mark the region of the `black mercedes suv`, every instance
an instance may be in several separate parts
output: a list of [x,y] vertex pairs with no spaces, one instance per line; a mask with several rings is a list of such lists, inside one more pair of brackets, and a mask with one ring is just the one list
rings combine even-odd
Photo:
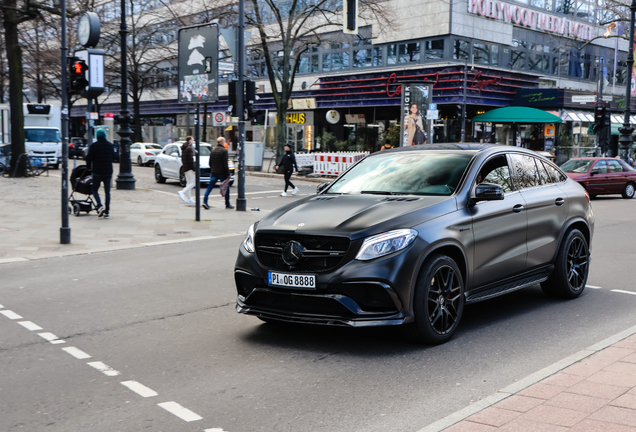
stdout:
[[347,326],[402,325],[409,336],[425,343],[439,344],[450,339],[459,325],[465,304],[480,301],[538,284],[548,296],[572,299],[583,293],[588,275],[594,220],[590,199],[586,191],[551,162],[533,152],[517,147],[476,144],[437,144],[406,147],[372,154],[359,162],[331,183],[319,187],[318,193],[275,210],[251,227],[240,249],[235,268],[238,312],[256,316],[265,321],[282,321]]

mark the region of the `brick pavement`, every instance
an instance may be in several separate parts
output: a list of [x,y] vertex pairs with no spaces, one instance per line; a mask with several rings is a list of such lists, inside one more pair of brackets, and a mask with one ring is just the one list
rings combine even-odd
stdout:
[[419,431],[421,432],[443,431],[448,432],[636,432],[636,327],[578,353],[491,396],[474,407],[468,407]]

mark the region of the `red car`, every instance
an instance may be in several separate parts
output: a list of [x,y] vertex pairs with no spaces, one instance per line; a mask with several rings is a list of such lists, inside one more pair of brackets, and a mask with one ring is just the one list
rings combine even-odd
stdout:
[[623,198],[630,199],[634,196],[636,188],[636,170],[622,160],[614,158],[573,158],[569,160],[560,167],[569,177],[575,180],[587,190],[591,198],[603,194],[622,194]]

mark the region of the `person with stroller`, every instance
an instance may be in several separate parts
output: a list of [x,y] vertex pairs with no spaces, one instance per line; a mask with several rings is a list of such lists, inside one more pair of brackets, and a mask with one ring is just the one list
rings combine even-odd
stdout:
[[[210,175],[208,186],[204,195],[204,201],[202,205],[204,209],[209,209],[208,200],[210,194],[217,180],[222,183],[226,180],[230,178],[230,173],[228,165],[228,153],[226,141],[225,137],[219,137],[217,140],[217,146],[211,151],[209,159]],[[230,202],[230,189],[228,185],[224,196],[226,209],[234,209],[234,206]]]
[[178,194],[183,201],[188,204],[194,204],[195,202],[191,197],[191,191],[195,186],[196,178],[194,158],[194,150],[192,146],[194,137],[188,136],[181,147],[182,169],[184,173],[186,181],[186,185],[184,189],[178,192]]
[[293,188],[292,195],[296,195],[298,188],[294,186],[290,179],[295,167],[296,174],[298,174],[298,168],[295,157],[291,149],[291,144],[285,144],[284,149],[285,149],[285,153],[282,158],[280,163],[274,169],[278,170],[279,166],[283,166],[284,170],[285,186],[284,190],[281,194],[281,196],[287,196],[287,191],[289,185]]
[[[96,133],[96,141],[90,145],[86,159],[86,164],[87,168],[92,174],[92,193],[97,203],[97,210],[99,217],[109,218],[111,181],[113,173],[113,163],[115,154],[113,144],[108,141],[105,130],[99,129]],[[101,183],[103,183],[105,196],[105,207],[103,206],[98,192]]]

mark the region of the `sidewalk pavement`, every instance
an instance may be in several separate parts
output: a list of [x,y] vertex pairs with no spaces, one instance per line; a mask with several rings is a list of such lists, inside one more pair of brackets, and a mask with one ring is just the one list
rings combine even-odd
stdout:
[[[98,218],[95,211],[75,217],[69,214],[69,224],[71,228],[71,245],[60,245],[61,209],[61,177],[59,171],[52,171],[49,177],[19,178],[0,178],[0,263],[96,252],[210,238],[229,235],[236,236],[237,247],[249,226],[264,216],[267,212],[225,210],[222,197],[217,194],[210,200],[211,210],[201,210],[201,222],[195,222],[195,205],[184,205],[176,193],[172,193],[138,188],[132,191],[116,190],[114,179],[111,191],[111,206],[110,219]],[[99,192],[103,202],[105,197],[102,188]],[[235,199],[236,188],[232,189],[232,199]],[[77,195],[82,199],[86,195]]]
[[514,384],[464,409],[421,430],[420,432],[539,432],[636,432],[636,326],[565,359]]

